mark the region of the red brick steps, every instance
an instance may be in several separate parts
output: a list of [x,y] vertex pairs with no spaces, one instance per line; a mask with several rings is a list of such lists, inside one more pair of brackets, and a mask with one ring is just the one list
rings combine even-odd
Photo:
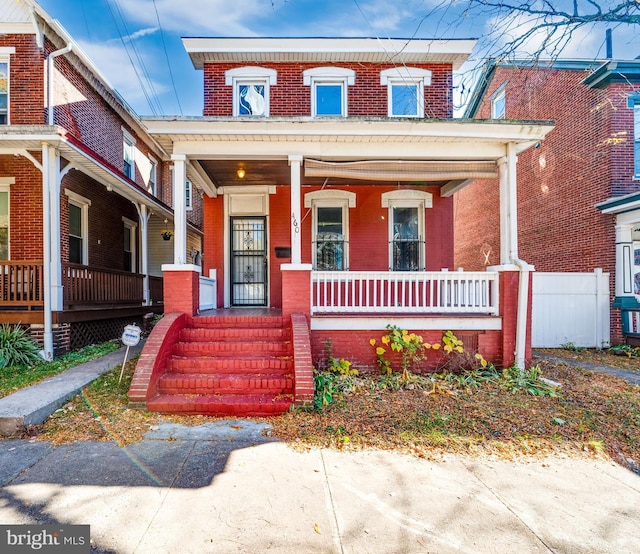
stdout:
[[214,317],[192,317],[190,324],[179,332],[178,339],[165,366],[165,371],[157,382],[157,395],[147,400],[146,408],[152,411],[181,414],[198,414],[218,416],[265,416],[281,414],[289,409],[293,403],[295,390],[293,351],[290,326],[281,317],[229,316]]

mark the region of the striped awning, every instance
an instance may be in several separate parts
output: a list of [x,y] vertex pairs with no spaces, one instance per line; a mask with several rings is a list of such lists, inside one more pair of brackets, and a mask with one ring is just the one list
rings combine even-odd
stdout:
[[389,181],[446,181],[498,177],[496,161],[419,161],[397,160],[369,160],[345,162],[333,162],[308,159],[304,160],[305,177],[331,177],[364,180]]

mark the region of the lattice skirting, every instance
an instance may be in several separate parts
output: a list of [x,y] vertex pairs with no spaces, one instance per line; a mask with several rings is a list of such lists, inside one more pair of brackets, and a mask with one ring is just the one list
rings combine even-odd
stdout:
[[142,328],[144,318],[140,317],[134,317],[110,319],[72,323],[71,328],[69,350],[76,350],[88,345],[100,343],[116,338],[120,338],[126,325],[134,323]]

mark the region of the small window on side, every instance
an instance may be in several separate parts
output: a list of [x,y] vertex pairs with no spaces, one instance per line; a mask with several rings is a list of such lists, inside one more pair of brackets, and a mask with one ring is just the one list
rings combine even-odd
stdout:
[[491,98],[491,119],[504,119],[506,116],[505,110],[506,106],[505,89],[503,85]]

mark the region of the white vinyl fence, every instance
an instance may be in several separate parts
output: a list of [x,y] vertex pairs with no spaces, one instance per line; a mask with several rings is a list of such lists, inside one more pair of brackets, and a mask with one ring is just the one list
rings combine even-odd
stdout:
[[556,348],[568,343],[578,347],[599,348],[608,347],[610,340],[610,319],[609,274],[603,273],[601,269],[595,269],[593,273],[555,273],[533,272],[532,324],[532,347],[537,348]]

